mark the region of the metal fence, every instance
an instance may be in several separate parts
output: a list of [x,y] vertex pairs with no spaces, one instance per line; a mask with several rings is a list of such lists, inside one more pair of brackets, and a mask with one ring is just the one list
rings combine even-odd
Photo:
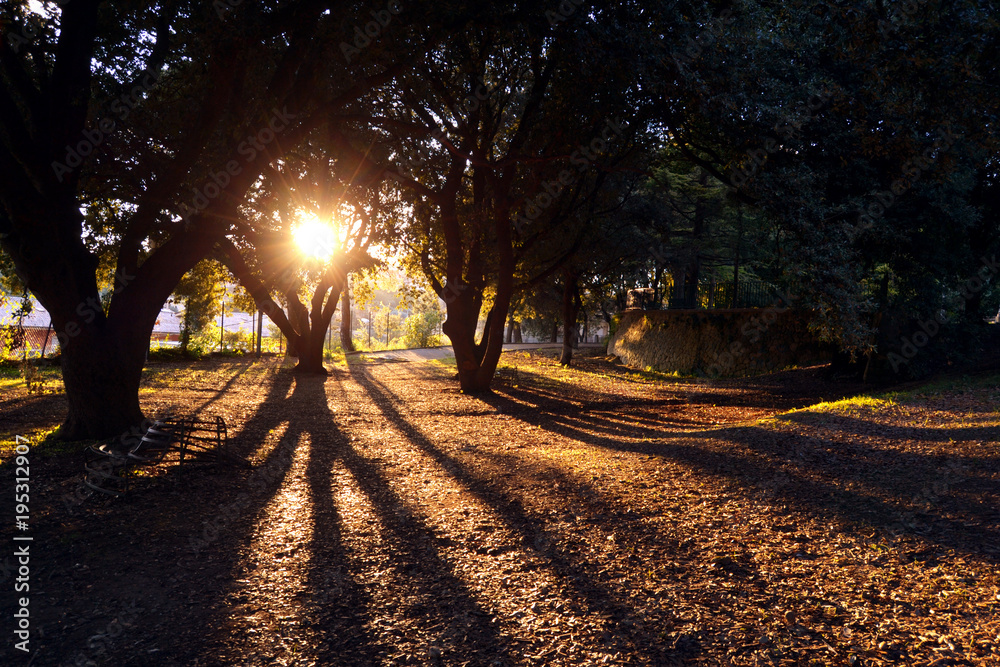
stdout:
[[658,295],[653,288],[641,288],[630,290],[628,294],[628,307],[648,310],[661,309],[718,309],[741,308],[767,308],[783,305],[784,302],[778,290],[772,285],[756,279],[745,279],[737,282],[708,280],[685,286],[681,289],[675,289],[669,280]]

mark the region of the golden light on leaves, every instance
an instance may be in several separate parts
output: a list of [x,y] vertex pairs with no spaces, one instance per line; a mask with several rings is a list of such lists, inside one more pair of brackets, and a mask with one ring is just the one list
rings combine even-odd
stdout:
[[294,240],[300,251],[307,257],[318,260],[322,260],[330,258],[339,246],[339,241],[336,231],[331,223],[322,221],[314,216],[302,221],[292,232]]

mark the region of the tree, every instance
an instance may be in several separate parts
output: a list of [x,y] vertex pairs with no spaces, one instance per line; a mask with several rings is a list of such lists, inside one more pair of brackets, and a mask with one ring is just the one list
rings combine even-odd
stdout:
[[353,339],[353,333],[351,303],[350,284],[349,280],[345,283],[341,298],[341,320],[340,333],[341,345],[345,353],[355,351],[355,347]]
[[[0,46],[0,246],[11,259],[18,275],[50,313],[62,348],[62,371],[70,410],[59,434],[67,440],[113,436],[142,421],[137,392],[146,348],[160,307],[184,275],[226,235],[246,193],[263,169],[350,102],[383,80],[388,70],[408,61],[430,35],[411,40],[411,30],[398,22],[359,53],[344,53],[339,44],[353,41],[353,21],[368,8],[352,2],[199,3],[191,6],[170,0],[146,4],[77,0],[33,14],[27,1],[5,2],[0,12],[8,37]],[[115,286],[107,305],[101,303],[97,273],[104,251],[113,259]]]
[[[258,308],[267,314],[288,339],[289,353],[299,359],[296,372],[326,374],[323,364],[323,350],[325,338],[351,273],[375,266],[377,262],[368,253],[369,247],[388,239],[388,228],[382,217],[378,187],[359,186],[349,180],[358,173],[333,160],[323,149],[311,146],[287,154],[281,164],[269,168],[250,196],[236,233],[220,242],[222,259],[252,296]],[[348,181],[341,180],[337,175],[345,173]],[[285,308],[278,305],[274,295],[278,296]]]
[[[616,3],[599,3],[579,12],[573,3],[564,3],[558,15],[547,16],[527,4],[482,8],[473,24],[460,26],[455,39],[431,53],[418,70],[401,75],[393,82],[383,116],[362,115],[361,120],[393,138],[374,151],[372,160],[395,161],[400,168],[389,174],[398,184],[408,215],[403,242],[408,251],[408,269],[421,272],[448,308],[443,328],[455,351],[461,390],[471,392],[488,390],[502,349],[504,324],[516,286],[515,275],[529,267],[534,281],[553,274],[571,250],[565,246],[544,265],[525,265],[528,249],[545,238],[574,239],[579,235],[567,232],[579,210],[587,208],[602,182],[602,172],[609,155],[625,147],[629,85],[633,81],[632,52],[621,46],[639,40],[643,18]],[[366,133],[352,139],[359,147],[380,141]],[[477,325],[484,312],[486,325],[477,341]]]
[[862,353],[872,349],[873,286],[887,268],[902,282],[902,294],[922,295],[907,308],[933,312],[940,302],[941,288],[979,263],[967,252],[944,252],[963,246],[976,215],[968,199],[969,175],[996,153],[997,100],[985,83],[995,77],[997,50],[990,46],[998,34],[996,8],[981,2],[899,3],[839,2],[743,3],[726,18],[724,30],[709,30],[712,21],[699,20],[712,39],[692,57],[664,58],[662,70],[649,81],[665,91],[675,90],[678,80],[706,93],[684,105],[661,107],[657,116],[677,149],[688,159],[735,188],[741,200],[774,222],[771,266],[801,306],[815,312],[816,333],[848,350]]
[[403,324],[404,332],[404,343],[409,348],[422,348],[435,346],[440,344],[440,339],[435,333],[443,321],[443,316],[440,308],[438,296],[434,292],[427,290],[421,291],[411,291],[406,294],[403,304],[411,310]]
[[219,312],[219,305],[226,273],[221,265],[212,260],[203,260],[185,274],[176,288],[174,294],[184,300],[184,313],[180,343],[182,351],[188,353],[192,336],[205,330],[215,319]]

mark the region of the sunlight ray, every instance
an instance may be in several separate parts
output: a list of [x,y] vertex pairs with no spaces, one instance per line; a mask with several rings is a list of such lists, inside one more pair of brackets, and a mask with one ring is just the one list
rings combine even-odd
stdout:
[[306,480],[306,469],[312,445],[308,434],[301,434],[280,487],[268,503],[260,510],[238,567],[234,599],[243,602],[231,608],[229,621],[232,633],[243,646],[260,648],[272,653],[302,650],[308,643],[308,637],[303,636],[299,629],[300,618],[303,614],[303,598],[307,597],[306,580],[311,553],[310,544],[313,537],[312,508]]
[[[474,597],[478,607],[488,614],[504,642],[515,647],[521,656],[536,656],[530,663],[549,660],[549,664],[562,664],[562,660],[597,661],[615,658],[599,645],[584,650],[574,647],[572,656],[543,655],[552,645],[551,638],[579,633],[584,628],[607,628],[607,620],[587,606],[574,582],[552,567],[552,561],[567,544],[566,524],[556,517],[528,535],[478,495],[459,471],[459,462],[432,455],[420,445],[426,436],[416,427],[404,434],[394,423],[385,423],[383,414],[375,412],[364,441],[356,444],[356,451],[385,474],[385,482],[402,505],[400,512],[433,533],[434,552]],[[457,648],[455,636],[442,639],[442,650]],[[560,610],[557,622],[551,623],[551,610]],[[483,622],[472,619],[459,619],[474,624]],[[601,548],[614,548],[608,541]]]

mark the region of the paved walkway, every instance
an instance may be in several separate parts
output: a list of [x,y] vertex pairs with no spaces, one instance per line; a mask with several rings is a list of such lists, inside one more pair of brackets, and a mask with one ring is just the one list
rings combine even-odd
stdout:
[[[375,352],[364,352],[350,353],[353,355],[363,355],[369,358],[403,361],[424,361],[454,357],[452,346],[441,346],[443,347],[411,349],[390,350]],[[503,351],[546,349],[561,349],[563,343],[522,343],[520,344],[504,344]],[[603,344],[593,343],[583,343],[578,346],[583,349],[594,349],[603,348]]]

